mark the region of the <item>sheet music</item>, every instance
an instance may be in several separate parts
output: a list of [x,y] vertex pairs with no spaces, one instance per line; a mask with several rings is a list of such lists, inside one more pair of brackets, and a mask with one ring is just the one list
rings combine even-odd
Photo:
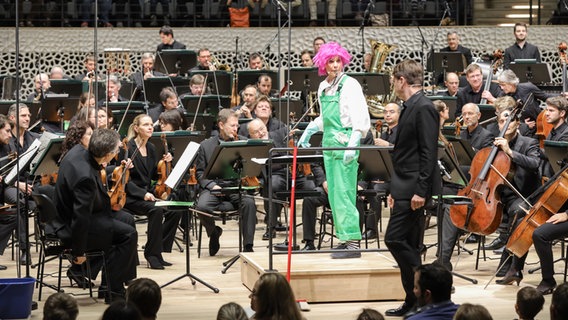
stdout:
[[195,142],[190,142],[186,148],[178,161],[176,166],[172,170],[172,171],[168,177],[165,182],[166,185],[171,188],[175,188],[177,184],[181,179],[188,169],[188,165],[192,163],[196,155],[199,148],[199,144]]
[[15,181],[18,174],[17,168],[19,167],[20,170],[24,170],[25,167],[27,167],[31,160],[38,151],[41,144],[40,140],[36,139],[30,146],[26,152],[22,155],[20,155],[20,159],[18,161],[18,165],[15,165],[6,177],[4,182],[8,185],[12,185]]

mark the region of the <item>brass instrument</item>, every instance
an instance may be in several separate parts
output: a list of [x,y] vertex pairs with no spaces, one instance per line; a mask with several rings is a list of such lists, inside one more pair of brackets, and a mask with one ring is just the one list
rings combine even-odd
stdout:
[[213,67],[212,71],[218,70],[227,71],[231,71],[231,68],[226,64],[221,64],[218,60],[214,55],[211,55],[211,61],[210,68]]
[[567,92],[568,88],[567,87],[567,81],[566,77],[568,76],[567,73],[567,69],[568,57],[566,52],[568,48],[568,46],[566,42],[561,42],[558,46],[558,50],[560,62],[562,66],[562,91],[563,93]]
[[[379,42],[373,39],[369,40],[372,52],[371,63],[369,72],[374,73],[383,72],[389,74],[391,73],[390,68],[383,68],[386,60],[391,51],[395,49],[397,46]],[[392,82],[389,94],[381,96],[367,96],[367,104],[370,115],[375,118],[383,118],[384,105],[394,100],[392,95],[393,89]]]

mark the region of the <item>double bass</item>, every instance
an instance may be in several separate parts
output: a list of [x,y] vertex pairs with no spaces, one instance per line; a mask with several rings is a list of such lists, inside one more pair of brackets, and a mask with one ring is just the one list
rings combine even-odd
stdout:
[[[471,200],[471,205],[455,205],[450,207],[450,218],[455,226],[466,231],[482,235],[487,235],[493,233],[497,228],[501,222],[503,211],[503,205],[500,200],[500,195],[499,190],[507,183],[506,178],[514,168],[511,160],[507,154],[500,150],[498,146],[492,146],[480,150],[475,156],[472,161],[470,169],[470,174],[472,178],[467,186],[458,192],[458,196],[466,197]],[[518,105],[509,115],[505,124],[498,137],[503,138],[511,121],[515,118],[519,116],[522,108]]]

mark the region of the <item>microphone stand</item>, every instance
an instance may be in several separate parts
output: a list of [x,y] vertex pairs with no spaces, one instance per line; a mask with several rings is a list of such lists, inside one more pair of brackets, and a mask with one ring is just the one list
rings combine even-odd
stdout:
[[370,0],[368,3],[362,19],[358,34],[360,34],[362,43],[361,44],[362,60],[364,66],[365,46],[365,40],[364,31],[366,23],[370,17],[370,15],[371,9],[375,9],[375,5],[374,0]]
[[[434,56],[433,58],[434,49],[436,45],[438,36],[441,30],[442,23],[447,15],[449,15],[449,7],[446,0],[445,5],[446,3],[445,8],[441,19],[436,30],[433,41],[431,42],[431,46],[429,52],[429,56],[428,58],[430,66],[434,69],[434,60],[433,62]],[[425,71],[426,73],[427,71],[427,67]],[[425,86],[422,87],[425,88]]]
[[[421,26],[417,26],[419,33],[421,37],[421,51],[423,64],[424,72],[423,74],[425,75],[427,71],[427,63],[423,63],[428,59],[425,59],[426,53],[425,55],[424,48],[427,47],[428,47],[428,43],[425,38],[420,27]],[[424,91],[426,81],[426,77],[424,76],[423,76],[423,84],[422,86]]]

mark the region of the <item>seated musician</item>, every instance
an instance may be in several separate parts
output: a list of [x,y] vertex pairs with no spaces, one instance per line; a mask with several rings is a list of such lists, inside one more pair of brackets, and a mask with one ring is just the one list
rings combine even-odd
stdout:
[[49,76],[45,73],[40,73],[34,77],[34,91],[29,95],[26,100],[28,102],[36,102],[40,101],[45,98],[45,94],[54,93],[49,90],[51,86]]
[[160,28],[159,33],[161,41],[161,42],[157,47],[156,52],[157,50],[158,54],[163,50],[176,49],[186,49],[186,45],[174,39],[174,35],[173,30],[170,26],[166,25],[165,25]]
[[[84,70],[82,73],[78,74],[73,77],[75,80],[86,81],[91,80],[89,79],[94,79],[95,71],[95,56],[92,54],[87,54],[83,62],[84,66]],[[100,76],[99,79],[100,81]]]
[[[517,132],[521,121],[516,118],[511,120],[509,127],[505,129],[505,135],[501,138],[495,138],[494,145],[507,154],[516,168],[514,176],[510,182],[515,189],[525,198],[535,191],[538,186],[534,181],[540,181],[540,176],[538,171],[540,160],[540,151],[537,140],[521,135]],[[500,225],[498,229],[499,236],[491,243],[485,246],[485,249],[493,250],[502,248],[506,243],[515,219],[523,218],[525,211],[520,207],[525,202],[510,187],[504,186],[500,193],[503,206],[503,217]],[[511,110],[516,104],[514,100],[509,97],[502,97],[497,99],[496,104],[503,102],[509,103],[510,109],[505,109],[498,117],[498,124],[500,129],[503,129]]]
[[208,70],[214,71],[216,70],[215,66],[212,64],[211,59],[211,54],[208,48],[200,48],[197,53],[197,57],[198,63],[195,67],[191,68],[188,73],[192,71],[196,71],[203,70],[210,71]]
[[119,91],[121,87],[121,83],[117,76],[113,75],[110,75],[105,83],[107,85],[106,96],[99,100],[98,104],[101,106],[105,105],[107,101],[111,103],[118,102],[128,101],[130,100],[120,95]]
[[462,114],[464,126],[467,128],[461,130],[460,134],[460,138],[463,140],[468,141],[475,151],[491,146],[495,137],[493,134],[479,124],[479,122],[481,115],[479,108],[476,104],[472,103],[466,103],[462,108]]
[[[211,180],[204,177],[204,172],[216,147],[222,142],[232,141],[237,137],[238,123],[238,115],[233,111],[229,109],[222,109],[218,115],[218,119],[219,135],[211,137],[201,142],[195,161],[196,167],[196,176],[199,182],[201,189],[197,203],[197,209],[204,212],[209,213],[224,208],[229,204],[232,210],[240,207],[240,212],[244,250],[246,252],[252,252],[253,248],[256,219],[256,206],[254,200],[244,196],[239,204],[240,195],[235,193],[222,194],[212,193],[216,190],[221,191],[220,181]],[[199,215],[200,222],[204,226],[209,237],[209,252],[210,256],[214,256],[218,251],[220,247],[219,240],[223,230],[221,227],[215,225],[215,220],[212,216]],[[227,183],[230,181],[223,181]]]
[[[566,123],[566,117],[568,110],[568,100],[562,96],[557,96],[546,99],[545,121],[553,127],[545,140],[554,141],[568,141],[568,123]],[[546,177],[553,177],[553,170],[544,152],[542,152],[543,163],[542,164],[542,174]]]
[[130,180],[126,186],[127,198],[125,208],[134,214],[148,216],[147,240],[144,250],[144,255],[151,269],[162,269],[166,266],[172,265],[162,257],[162,252],[171,252],[176,231],[181,216],[181,212],[170,211],[155,205],[157,198],[154,194],[154,190],[152,186],[152,180],[157,178],[157,166],[160,159],[170,162],[172,158],[171,154],[157,155],[155,147],[149,140],[153,132],[153,120],[147,115],[141,114],[134,119],[128,130],[128,155],[132,160],[133,166],[130,170]]
[[[102,287],[110,286],[113,298],[124,297],[125,291],[123,284],[136,277],[136,252],[137,234],[136,229],[112,217],[109,195],[101,180],[100,171],[103,164],[109,162],[118,152],[120,144],[119,135],[114,131],[106,129],[96,129],[93,134],[87,151],[81,144],[73,147],[62,160],[55,189],[55,203],[62,226],[57,231],[58,236],[71,245],[74,265],[80,265],[86,261],[85,253],[91,250],[104,250],[106,254],[107,273],[103,273]],[[107,294],[106,302],[110,301]]]
[[301,58],[301,63],[302,67],[313,67],[313,55],[314,57],[313,51],[306,49],[304,50],[302,50],[300,58]]
[[379,132],[380,137],[375,140],[374,144],[378,146],[393,146],[396,139],[396,135],[397,127],[401,109],[399,105],[395,103],[388,103],[384,108],[384,120],[387,127],[385,131]]
[[134,82],[138,93],[136,100],[139,101],[145,101],[144,84],[143,82],[149,78],[166,76],[162,73],[154,70],[155,60],[155,54],[148,52],[142,54],[141,60],[141,64],[142,70],[135,72],[130,75],[130,79]]
[[250,70],[260,70],[264,69],[264,62],[262,56],[258,53],[255,52],[255,53],[250,54],[248,61]]
[[206,87],[205,82],[205,77],[201,74],[194,74],[191,78],[189,84],[189,86],[190,92],[182,95],[179,97],[182,99],[187,96],[198,96],[210,94],[209,90],[210,89]]
[[443,91],[441,95],[443,96],[456,97],[459,89],[459,78],[457,74],[453,72],[449,72],[447,73],[446,74],[446,78],[444,82],[444,86],[446,87],[447,91]]
[[110,118],[108,114],[112,115],[110,108],[107,113],[106,108],[99,108],[97,114],[96,108],[92,107],[88,107],[86,108],[82,108],[78,113],[75,120],[80,120],[87,121],[94,128],[111,128],[112,116]]
[[546,93],[531,82],[519,83],[519,79],[512,70],[504,70],[498,77],[499,85],[504,94],[512,97],[516,100],[520,100],[524,103],[526,103],[531,93],[533,94],[532,100],[527,103],[521,115],[521,121],[526,124],[527,124],[530,130],[528,134],[534,135],[536,128],[536,120],[541,111],[539,100],[543,102],[552,95]]
[[[271,132],[268,131],[266,126],[262,120],[257,118],[249,122],[247,127],[251,139],[272,139],[275,148],[282,148],[286,147],[286,136],[288,132],[287,128],[283,127],[279,130]],[[276,199],[278,192],[286,191],[291,178],[291,171],[285,166],[279,166],[273,165],[271,180],[272,185],[273,199]],[[269,206],[269,201],[265,199],[264,204],[266,213],[265,222],[267,226],[266,231],[262,238],[264,240],[269,240],[269,237],[275,237],[275,233],[270,234],[270,227],[276,227],[282,208],[282,203],[272,202],[272,212],[268,212]],[[298,166],[297,173],[296,186],[297,190],[313,190],[315,187],[314,182],[305,175],[303,170],[303,166]],[[263,196],[266,199],[269,197],[267,184],[263,191]],[[265,181],[269,177],[265,176]],[[264,175],[268,174],[267,170]]]
[[238,113],[241,118],[246,118],[253,119],[251,112],[256,101],[259,95],[258,90],[256,86],[251,84],[246,86],[242,91],[242,101],[241,105],[235,107],[232,109]]
[[50,69],[49,79],[52,80],[71,79],[70,77],[66,75],[62,67],[58,66],[53,66],[51,70]]
[[178,110],[166,110],[160,114],[158,122],[159,124],[159,131],[164,132],[168,132],[180,130],[184,130],[183,125],[185,123],[185,119],[182,116]]
[[482,98],[487,99],[487,103],[493,103],[496,97],[504,95],[498,85],[491,83],[488,92],[485,88],[485,83],[483,80],[483,76],[481,68],[478,64],[472,63],[465,69],[467,85],[458,91],[457,98],[455,116],[457,119],[461,114],[461,110],[464,104],[471,103],[479,104]]
[[178,108],[179,102],[178,98],[176,93],[172,87],[166,87],[161,90],[160,94],[160,98],[161,104],[149,110],[148,113],[152,120],[154,124],[157,122],[161,113],[167,110],[178,110],[183,117],[183,112]]
[[257,83],[257,87],[259,92],[259,95],[265,95],[269,97],[278,97],[279,93],[276,89],[272,89],[272,81],[271,77],[265,74],[264,74],[260,76]]
[[[252,111],[253,117],[262,120],[269,132],[273,132],[285,127],[284,123],[272,116],[273,114],[273,106],[271,100],[266,96],[260,96],[255,102],[252,107]],[[239,135],[249,136],[246,122],[239,129]]]

